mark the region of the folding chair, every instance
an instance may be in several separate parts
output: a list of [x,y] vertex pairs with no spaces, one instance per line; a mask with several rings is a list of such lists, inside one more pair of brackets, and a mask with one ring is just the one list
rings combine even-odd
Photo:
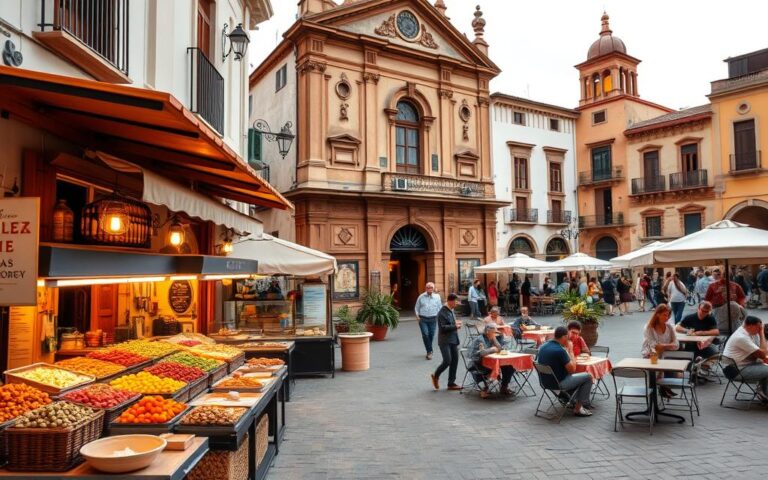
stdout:
[[543,315],[555,315],[555,299],[550,297],[546,297],[541,299],[540,298],[540,303],[541,307],[540,308]]
[[474,339],[481,334],[479,327],[477,322],[468,321],[463,324],[465,325],[467,334],[464,342],[463,347],[469,347]]
[[[600,378],[595,384],[592,390],[590,401],[594,401],[597,395],[606,400],[610,398],[610,391],[603,378]],[[596,345],[589,349],[592,356],[608,358],[610,349],[606,346],[600,346]]]
[[[742,377],[741,370],[738,366],[735,360],[727,356],[721,355],[720,360],[720,364],[726,379],[728,380],[720,402],[720,407],[733,408],[739,408],[734,406],[724,405],[724,400],[731,385],[737,388],[733,399],[738,402],[747,402],[747,411],[758,397],[758,388],[759,380],[747,380]],[[740,395],[746,396],[746,398],[739,398]],[[746,388],[746,391],[741,389]]]
[[663,394],[661,397],[661,404],[664,409],[677,410],[688,410],[690,415],[692,427],[694,426],[693,409],[696,409],[697,416],[699,416],[699,409],[698,400],[696,394],[696,380],[694,358],[694,352],[686,351],[663,351],[661,357],[664,359],[670,359],[687,360],[690,362],[687,370],[683,373],[683,377],[666,377],[657,381],[657,385],[680,391],[680,397],[676,399],[664,399]]
[[[613,379],[616,401],[616,411],[614,421],[614,431],[618,431],[618,423],[624,428],[624,424],[645,424],[645,422],[626,419],[623,407],[626,405],[645,405],[648,418],[649,434],[651,434],[655,416],[654,403],[652,400],[653,391],[650,387],[650,379],[649,375],[655,374],[642,369],[632,368],[614,368],[611,373]],[[644,385],[630,385],[624,384],[618,389],[616,380],[617,378],[628,379],[644,379]],[[630,400],[643,399],[643,402],[632,401]]]
[[[570,392],[564,391],[560,386],[559,381],[553,372],[550,366],[537,363],[533,363],[537,372],[542,393],[536,409],[535,416],[545,418],[551,420],[556,418],[559,424],[568,406],[573,400],[577,390],[575,389]],[[546,397],[550,405],[545,409],[541,409],[541,404]],[[558,405],[561,407],[558,413]]]
[[722,379],[724,376],[720,362],[720,354],[716,354],[701,360],[697,364],[698,366],[696,378],[698,383],[710,382],[714,383],[716,380],[718,384],[722,384]]
[[489,392],[497,391],[499,387],[498,381],[490,379],[487,375],[479,371],[470,358],[467,357],[468,349],[464,348],[460,349],[460,353],[465,369],[465,374],[462,383],[462,387],[461,394],[468,390],[473,391],[480,392],[482,389],[478,382],[485,383]]
[[537,348],[537,345],[535,341],[527,339],[525,339],[520,331],[514,327],[512,327],[513,333],[513,337],[515,342],[515,346],[518,351],[522,351],[526,348]]

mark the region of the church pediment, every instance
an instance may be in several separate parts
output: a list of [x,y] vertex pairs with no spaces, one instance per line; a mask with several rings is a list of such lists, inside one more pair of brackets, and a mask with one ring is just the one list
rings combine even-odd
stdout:
[[307,19],[312,22],[334,27],[346,32],[378,38],[399,46],[410,48],[423,52],[451,58],[461,62],[479,65],[494,70],[499,70],[488,57],[481,52],[441,14],[425,0],[365,0],[340,6],[332,10],[311,16]]

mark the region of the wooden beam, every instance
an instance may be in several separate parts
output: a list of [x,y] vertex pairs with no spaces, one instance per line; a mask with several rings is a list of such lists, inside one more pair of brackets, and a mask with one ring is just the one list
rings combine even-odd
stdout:
[[177,150],[169,149],[137,141],[129,140],[105,135],[103,140],[98,141],[102,150],[115,154],[117,156],[130,156],[139,157],[152,162],[165,162],[181,166],[196,166],[227,171],[233,171],[237,168],[233,163],[227,160],[217,160],[212,158],[183,153]]

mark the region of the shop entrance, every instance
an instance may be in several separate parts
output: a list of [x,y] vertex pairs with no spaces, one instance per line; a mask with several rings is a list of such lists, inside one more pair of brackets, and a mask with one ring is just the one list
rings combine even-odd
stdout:
[[391,255],[389,265],[389,271],[390,275],[389,282],[395,306],[401,309],[412,309],[427,280],[426,261],[427,242],[423,234],[413,226],[407,225],[397,231],[390,242]]

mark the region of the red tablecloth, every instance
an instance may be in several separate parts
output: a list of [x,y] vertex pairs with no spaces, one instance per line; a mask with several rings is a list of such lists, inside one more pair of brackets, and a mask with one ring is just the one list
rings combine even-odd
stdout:
[[608,358],[602,357],[587,357],[589,358],[583,359],[576,358],[576,371],[580,373],[583,372],[589,373],[595,380],[598,380],[609,373],[611,372],[612,366]]
[[554,330],[528,330],[522,333],[522,338],[535,341],[537,346],[542,344],[548,340],[554,338]]
[[512,335],[512,326],[506,324],[502,326],[497,326],[498,331],[500,331],[504,336],[511,337]]
[[533,369],[533,357],[531,354],[517,353],[510,353],[506,355],[491,354],[482,358],[482,365],[491,370],[489,376],[493,379],[498,378],[501,366],[511,365],[518,371],[529,370]]

